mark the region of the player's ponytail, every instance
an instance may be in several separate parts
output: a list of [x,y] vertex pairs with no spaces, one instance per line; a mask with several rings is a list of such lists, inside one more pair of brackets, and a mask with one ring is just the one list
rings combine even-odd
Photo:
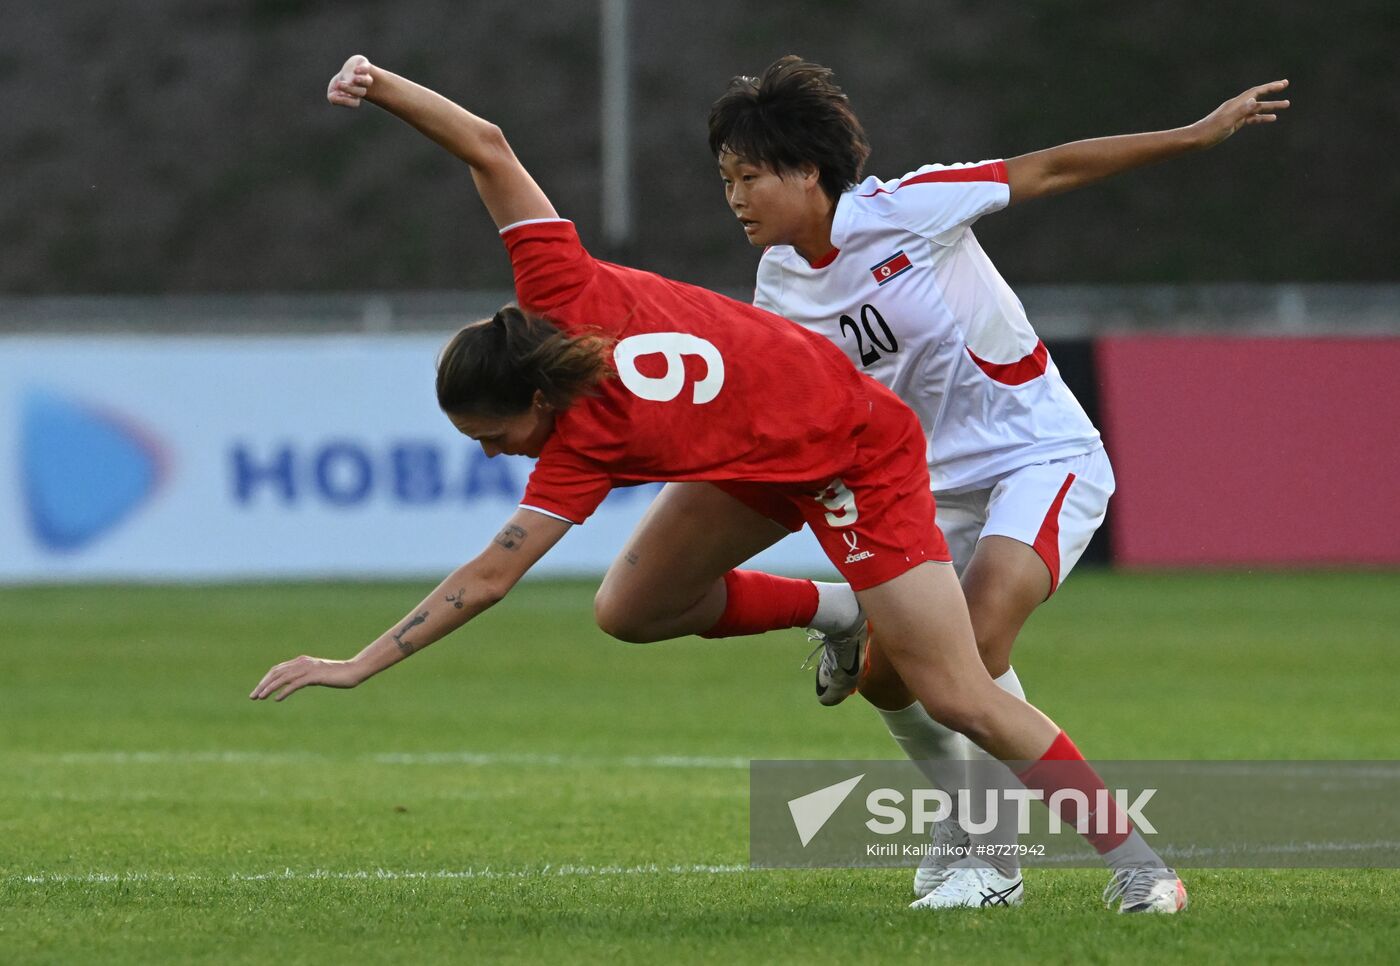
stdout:
[[609,356],[610,338],[591,334],[568,336],[547,320],[525,312],[513,305],[506,305],[491,318],[465,326],[449,340],[438,358],[436,387],[439,406],[444,412],[510,417],[531,407],[537,390],[556,411],[566,408],[582,395],[589,394],[611,371]]

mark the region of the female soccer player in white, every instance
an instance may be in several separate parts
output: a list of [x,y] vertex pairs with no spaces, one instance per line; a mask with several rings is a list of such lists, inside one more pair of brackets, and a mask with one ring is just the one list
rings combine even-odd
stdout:
[[[504,452],[538,456],[521,507],[485,551],[455,571],[407,615],[347,661],[297,657],[270,668],[249,697],[282,699],[307,686],[351,687],[438,640],[503,598],[519,578],[575,524],[585,521],[614,485],[650,480],[707,482],[785,517],[795,515],[809,525],[868,613],[891,635],[882,652],[930,714],[1001,760],[1023,762],[1016,776],[1051,802],[1074,793],[1056,809],[1072,825],[1079,813],[1073,798],[1094,802],[1103,792],[1103,783],[1064,733],[1039,711],[996,687],[980,661],[963,597],[936,526],[917,417],[883,386],[856,371],[830,342],[772,314],[678,282],[593,259],[514,155],[499,129],[451,102],[356,55],[331,82],[328,100],[352,108],[366,98],[401,118],[466,162],[510,256],[520,303],[461,330],[445,347],[438,363],[437,393],[440,406],[460,431],[478,441],[488,455]],[[1124,912],[1177,912],[1187,904],[1183,885],[1109,800],[1086,837],[1115,872],[1110,885]],[[706,595],[722,602],[719,611],[694,614],[678,633],[695,633],[725,621],[726,580],[716,579]],[[1017,884],[983,900],[1005,904],[1020,894]]]
[[[708,129],[729,204],[751,244],[762,248],[754,302],[834,341],[857,366],[896,392],[918,414],[925,431],[937,516],[961,578],[983,662],[1000,687],[1025,698],[1009,656],[1022,624],[1068,575],[1104,518],[1115,480],[1097,431],[1063,381],[1019,302],[979,245],[970,227],[981,216],[1016,203],[1077,188],[1127,170],[1213,146],[1244,125],[1271,122],[1290,102],[1275,99],[1287,80],[1251,88],[1192,125],[1174,130],[1077,142],[1002,161],[926,166],[890,182],[860,176],[870,149],[860,123],[826,68],[786,56],[757,78],[737,77],[712,109]],[[603,628],[628,641],[668,637],[671,609],[683,610],[710,581],[782,535],[724,494],[703,485],[669,485],[656,502],[650,523],[599,591],[599,617]],[[856,689],[878,710],[901,748],[916,762],[966,757],[962,740],[928,716],[873,647],[867,658],[863,620],[846,588],[734,570],[726,582],[745,633],[806,621],[827,636],[816,684],[822,704],[837,704]],[[915,890],[928,906],[958,906],[1020,879],[1015,858],[947,866],[937,849],[916,873]],[[935,841],[965,846],[967,835],[951,819],[935,829]],[[977,840],[995,851],[1015,830],[999,830]],[[705,548],[678,560],[671,547]],[[875,640],[887,643],[886,629],[873,622]]]

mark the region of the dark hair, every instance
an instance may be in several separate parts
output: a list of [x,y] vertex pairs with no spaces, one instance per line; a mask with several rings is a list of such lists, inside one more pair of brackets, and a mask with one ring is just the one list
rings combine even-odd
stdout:
[[613,340],[598,334],[567,335],[546,319],[526,313],[514,305],[506,305],[491,318],[466,325],[451,338],[441,352],[437,365],[436,389],[439,406],[446,414],[469,413],[498,417],[514,415],[529,409],[538,390],[555,409],[565,409],[580,396],[588,393],[612,372],[607,353]]
[[832,71],[791,54],[771,63],[760,78],[738,76],[732,79],[727,92],[712,105],[709,117],[709,147],[716,158],[725,151],[782,173],[795,170],[807,162],[818,167],[821,187],[832,200],[857,182],[871,150],[862,126],[850,107],[848,98],[832,80]]

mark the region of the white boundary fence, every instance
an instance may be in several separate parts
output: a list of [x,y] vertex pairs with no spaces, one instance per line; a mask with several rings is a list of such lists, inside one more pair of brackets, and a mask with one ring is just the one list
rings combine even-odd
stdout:
[[[0,584],[95,579],[193,581],[282,577],[368,577],[445,574],[486,546],[519,502],[531,461],[511,456],[488,460],[477,445],[459,435],[438,411],[433,394],[433,365],[442,339],[433,334],[298,337],[0,336],[0,574]],[[655,485],[616,490],[592,519],[574,530],[535,569],[540,574],[598,574],[610,563],[656,490]],[[825,557],[805,533],[785,541],[763,558],[768,566],[790,572],[826,572]]]
[[[432,400],[433,363],[443,338],[464,321],[491,313],[509,292],[447,292],[322,296],[0,298],[0,584],[98,579],[196,581],[285,577],[419,576],[447,572],[485,546],[514,507],[529,472],[528,460],[489,460],[451,429]],[[1047,339],[1141,331],[1378,335],[1400,333],[1400,286],[1212,286],[1208,287],[1030,288],[1023,293],[1032,318]],[[540,574],[599,573],[612,560],[656,488],[616,491],[592,521],[575,531],[537,568]],[[788,573],[831,573],[815,542],[805,533],[784,541],[758,564]]]

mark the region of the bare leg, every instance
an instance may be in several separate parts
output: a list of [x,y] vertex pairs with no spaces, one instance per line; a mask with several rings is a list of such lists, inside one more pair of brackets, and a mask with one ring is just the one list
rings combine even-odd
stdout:
[[[982,662],[1001,689],[1025,699],[1018,680],[1010,671],[1010,654],[1023,624],[1051,591],[1051,573],[1039,555],[1028,545],[1005,535],[990,535],[979,540],[961,578]],[[989,863],[1005,876],[1015,876],[1019,867],[1014,846],[1018,840],[1016,824],[1003,818],[995,827],[974,837],[974,844],[984,847],[987,855],[996,857]],[[986,764],[973,762],[968,765],[966,779],[976,801],[981,799],[996,782]],[[959,750],[962,757],[983,758],[965,742]]]
[[883,631],[878,636],[872,632],[868,663],[861,677],[858,693],[869,703],[879,710],[896,711],[909,707],[915,699],[886,654],[883,645]]
[[923,563],[897,578],[858,594],[873,625],[878,631],[881,650],[907,687],[937,722],[964,734],[990,754],[1002,760],[1037,760],[1055,739],[1060,729],[1039,711],[997,687],[983,665],[959,582],[949,564]]
[[611,636],[634,643],[659,641],[706,631],[715,625],[726,605],[723,575],[789,534],[785,529],[712,485],[701,483],[668,483],[653,502],[621,553],[607,572],[595,599],[595,613],[599,626]]
[[[1046,598],[1050,590],[1049,572],[1038,554],[1026,544],[1009,537],[994,535],[980,540],[961,581],[978,651],[990,676],[996,679],[1010,668],[1010,655],[1017,636],[1031,614]],[[907,707],[914,698],[883,651],[885,634],[877,633],[868,668],[862,678],[859,693],[878,710],[895,710]]]
[[1029,616],[1049,595],[1051,587],[1050,573],[1043,560],[1030,546],[1010,537],[993,535],[980,539],[962,578],[962,584],[979,651],[986,669],[994,679],[1009,670],[1011,651],[1017,636]]

